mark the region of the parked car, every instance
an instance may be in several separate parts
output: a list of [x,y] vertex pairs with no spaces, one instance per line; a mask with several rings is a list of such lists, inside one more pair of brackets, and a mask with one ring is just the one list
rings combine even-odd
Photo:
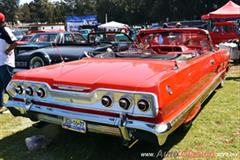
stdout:
[[82,37],[83,42],[85,40],[81,35],[80,33],[74,32],[39,32],[41,33],[36,33],[30,40],[27,44],[22,45],[18,45],[16,48],[16,54],[18,54],[26,51],[33,50],[37,49],[51,46],[55,45],[64,44],[73,44],[80,43],[79,36]]
[[78,31],[86,40],[87,38],[89,33],[91,33],[91,29],[82,29]]
[[87,41],[88,43],[105,44],[111,44],[112,46],[113,51],[124,51],[126,50],[132,45],[133,41],[126,33],[118,32],[112,32],[108,31],[110,32],[102,32],[90,33],[88,36]]
[[236,40],[240,39],[240,33],[238,33],[238,29],[237,25],[233,22],[215,22],[216,23],[213,23],[212,31],[211,29],[210,34],[212,38],[214,44],[218,44],[222,42],[234,41],[238,41]]
[[29,30],[25,29],[12,29],[12,32],[19,41],[25,34],[26,36],[26,32]]
[[[69,44],[71,45],[62,44],[55,46],[48,47],[22,52],[16,55],[16,67],[15,71],[19,71],[23,69],[30,69],[39,67],[52,64],[59,63],[65,61],[71,61],[80,59],[84,57],[86,52],[94,52],[97,54],[100,52],[106,51],[108,48],[114,51],[122,51],[127,50],[132,43],[132,41],[128,35],[116,32],[102,32],[100,33],[91,33],[88,40],[83,39],[82,35],[80,37],[78,41],[80,44]],[[77,34],[81,35],[81,34],[77,33]]]
[[15,71],[19,71],[25,69],[30,69],[40,67],[47,65],[76,60],[86,57],[84,52],[97,52],[106,51],[107,49],[112,47],[111,45],[107,44],[100,45],[96,45],[85,43],[84,44],[72,45],[65,45],[49,47],[42,48],[22,53],[16,55],[15,61],[15,65],[16,67]]
[[26,44],[29,42],[33,35],[34,34],[30,35],[24,35],[21,39],[17,41],[17,45],[21,45]]
[[169,134],[181,126],[188,125],[200,110],[201,105],[204,101],[219,85],[223,85],[225,75],[228,69],[229,54],[228,50],[215,50],[211,43],[209,34],[205,30],[189,28],[187,29],[173,29],[141,30],[135,43],[137,47],[132,47],[128,50],[124,52],[115,52],[98,54],[92,58],[83,58],[82,60],[48,66],[16,73],[9,84],[7,90],[11,97],[6,105],[10,111],[15,116],[25,116],[34,121],[41,121],[60,125],[64,128],[84,133],[93,132],[118,136],[123,138],[127,144],[131,144],[144,137],[149,141],[153,136],[160,145],[164,144]]

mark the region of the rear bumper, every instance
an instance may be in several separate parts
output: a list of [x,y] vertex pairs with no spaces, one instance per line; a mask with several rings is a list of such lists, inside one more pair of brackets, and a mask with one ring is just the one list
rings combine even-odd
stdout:
[[33,104],[27,104],[24,102],[10,100],[7,104],[7,106],[14,116],[24,116],[29,118],[35,121],[42,121],[58,125],[62,125],[64,116],[65,117],[76,119],[79,119],[85,121],[87,126],[87,132],[91,132],[104,134],[116,136],[121,137],[126,141],[130,141],[136,139],[146,138],[147,141],[153,138],[157,138],[159,145],[163,145],[165,142],[170,132],[171,125],[166,123],[157,124],[136,120],[129,119],[124,115],[119,115],[119,117],[115,117],[99,115],[79,112],[69,111],[61,109],[44,106]]

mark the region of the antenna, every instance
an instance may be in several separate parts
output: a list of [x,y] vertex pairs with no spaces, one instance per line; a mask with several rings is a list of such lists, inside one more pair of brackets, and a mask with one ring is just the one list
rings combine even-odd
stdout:
[[52,44],[54,43],[50,43],[53,45],[51,46],[56,48],[58,54],[60,55],[61,61],[63,64],[65,62],[63,57],[58,47],[57,43],[55,43],[55,46]]
[[176,60],[174,60],[174,65],[173,70],[178,70],[179,68],[179,66]]

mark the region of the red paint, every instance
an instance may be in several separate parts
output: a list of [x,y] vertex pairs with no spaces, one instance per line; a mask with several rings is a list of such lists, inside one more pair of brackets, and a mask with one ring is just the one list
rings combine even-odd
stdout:
[[214,25],[213,29],[210,33],[213,43],[214,44],[218,44],[222,42],[226,42],[230,40],[236,40],[240,39],[240,35],[237,33],[237,29],[235,23],[233,22],[215,22]]
[[[13,80],[27,80],[31,81],[44,82],[52,86],[55,84],[68,85],[90,88],[94,90],[101,88],[116,90],[123,90],[135,92],[147,92],[155,94],[157,97],[159,113],[155,118],[144,118],[132,116],[129,116],[130,119],[136,119],[158,123],[171,120],[185,109],[191,102],[195,100],[197,96],[204,92],[211,82],[219,76],[224,76],[228,66],[228,62],[230,55],[227,50],[221,50],[215,51],[202,48],[196,48],[182,45],[177,47],[182,48],[182,53],[192,52],[196,49],[200,50],[200,56],[184,61],[177,62],[169,60],[146,59],[136,58],[87,58],[77,61],[48,66],[26,71],[20,72],[14,75]],[[201,37],[205,36],[205,40],[209,43],[208,46],[212,46],[211,42],[209,38],[208,32],[198,29],[171,29],[146,30],[142,30],[138,36],[138,39],[141,43],[141,38],[147,34],[168,32],[193,33],[197,36],[192,37],[196,40],[201,40]],[[80,112],[103,115],[107,115],[115,117],[120,116],[116,114],[98,111],[94,111],[88,108],[84,109],[80,109],[69,106],[60,106],[53,104],[42,104],[47,106]],[[190,117],[195,116],[199,109],[195,109],[192,113]],[[166,86],[170,87],[172,91],[172,95],[167,92]]]

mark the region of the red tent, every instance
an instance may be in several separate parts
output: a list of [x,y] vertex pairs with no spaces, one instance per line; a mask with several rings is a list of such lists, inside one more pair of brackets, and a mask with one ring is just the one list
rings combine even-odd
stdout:
[[208,13],[210,14],[204,15],[202,16],[201,19],[206,20],[212,19],[227,18],[240,18],[240,6],[231,1],[229,1],[229,2],[220,8],[215,11]]

